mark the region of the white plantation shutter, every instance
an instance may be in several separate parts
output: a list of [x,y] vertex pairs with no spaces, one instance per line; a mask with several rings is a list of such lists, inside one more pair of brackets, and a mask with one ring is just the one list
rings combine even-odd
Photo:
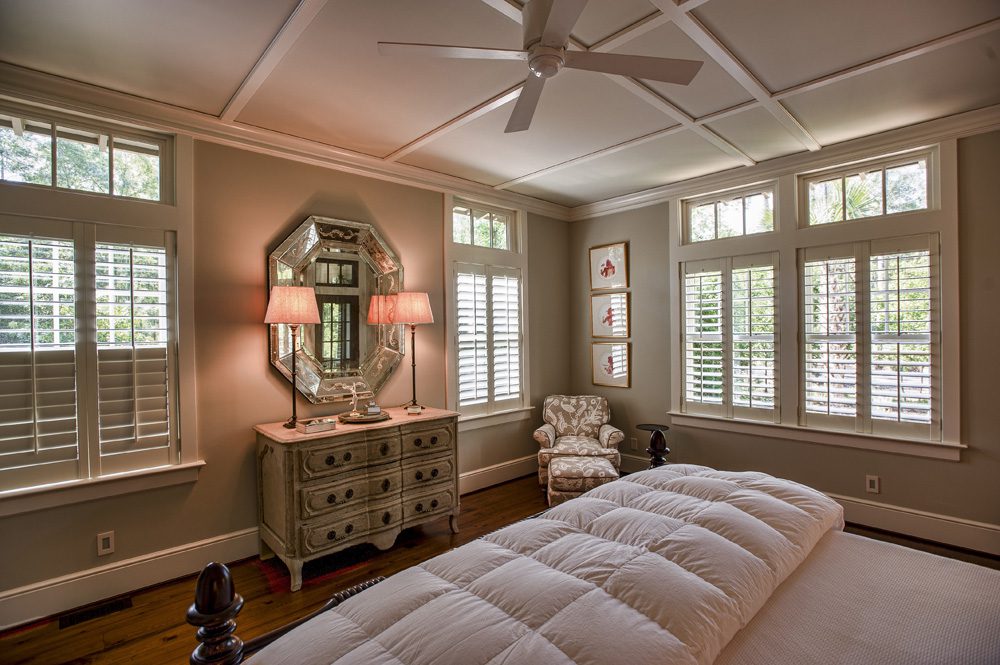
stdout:
[[475,264],[455,263],[457,375],[458,405],[464,413],[485,413],[510,407],[512,401],[520,402],[522,395],[522,352],[520,272],[514,269]]
[[684,390],[686,410],[704,413],[721,413],[725,391],[724,378],[725,363],[723,325],[723,278],[722,261],[709,261],[685,264],[684,285],[684,321],[682,341],[685,361]]
[[732,259],[729,316],[729,329],[731,333],[731,397],[734,416],[752,418],[775,418],[777,400],[777,376],[776,372],[777,354],[776,334],[777,320],[776,293],[776,272],[773,255],[755,257],[739,257]]

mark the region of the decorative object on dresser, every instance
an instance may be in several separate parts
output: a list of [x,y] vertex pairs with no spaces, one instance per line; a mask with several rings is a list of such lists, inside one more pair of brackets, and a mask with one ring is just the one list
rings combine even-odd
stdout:
[[412,399],[406,406],[408,414],[419,413],[425,408],[416,401],[415,358],[415,330],[417,325],[434,323],[433,314],[430,306],[428,294],[423,292],[401,292],[395,298],[395,310],[392,318],[395,323],[409,325],[411,333],[411,347]]
[[636,426],[638,429],[651,432],[649,446],[645,452],[650,455],[650,469],[666,464],[666,455],[670,454],[670,450],[666,444],[666,433],[669,429],[667,425],[653,424],[641,424]]
[[298,344],[298,333],[300,324],[318,324],[320,320],[314,289],[310,287],[296,286],[272,286],[265,316],[265,324],[287,324],[291,332],[291,346],[292,414],[289,420],[284,423],[284,428],[295,429],[297,420],[296,413],[296,359]]
[[293,592],[302,586],[302,567],[305,562],[362,543],[371,543],[380,549],[391,548],[400,530],[449,515],[452,532],[457,533],[459,508],[457,447],[457,413],[426,407],[421,414],[403,419],[405,408],[384,409],[392,418],[384,422],[361,424],[340,424],[336,431],[308,434],[286,430],[280,423],[256,425],[258,456],[259,520],[262,560],[275,553],[289,568]]
[[590,280],[591,290],[625,289],[629,287],[628,268],[628,242],[619,242],[607,245],[592,247],[589,252]]

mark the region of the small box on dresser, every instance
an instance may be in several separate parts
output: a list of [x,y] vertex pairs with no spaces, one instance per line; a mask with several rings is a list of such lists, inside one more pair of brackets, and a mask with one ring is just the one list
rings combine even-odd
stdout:
[[390,548],[401,530],[449,515],[451,530],[456,533],[459,510],[457,446],[457,412],[427,408],[419,415],[408,415],[403,408],[389,408],[390,420],[368,424],[340,424],[336,430],[307,434],[284,428],[281,422],[257,425],[259,524],[262,559],[276,554],[289,568],[293,592],[301,588],[304,562],[362,543],[371,543],[380,549]]

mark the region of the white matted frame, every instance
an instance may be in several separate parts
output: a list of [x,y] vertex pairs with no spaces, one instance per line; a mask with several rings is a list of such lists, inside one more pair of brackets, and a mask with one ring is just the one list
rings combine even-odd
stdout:
[[589,251],[589,263],[590,285],[591,290],[605,290],[624,289],[629,287],[628,262],[628,241],[623,241],[604,245],[591,247]]
[[631,376],[630,367],[630,342],[594,342],[592,346],[591,360],[592,364],[592,384],[600,386],[629,388]]
[[596,338],[630,338],[630,294],[626,292],[617,292],[615,293],[600,293],[591,295],[591,335]]

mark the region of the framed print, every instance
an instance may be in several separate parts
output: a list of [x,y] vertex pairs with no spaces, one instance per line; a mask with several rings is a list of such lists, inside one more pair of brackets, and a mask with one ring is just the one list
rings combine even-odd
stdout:
[[620,242],[612,244],[594,247],[590,248],[590,280],[591,290],[623,289],[628,287],[628,242]]
[[592,336],[600,338],[626,338],[630,336],[629,293],[625,292],[601,294],[591,295],[591,322]]
[[628,388],[630,384],[630,344],[625,342],[616,342],[612,343],[592,343],[592,381],[594,385]]

